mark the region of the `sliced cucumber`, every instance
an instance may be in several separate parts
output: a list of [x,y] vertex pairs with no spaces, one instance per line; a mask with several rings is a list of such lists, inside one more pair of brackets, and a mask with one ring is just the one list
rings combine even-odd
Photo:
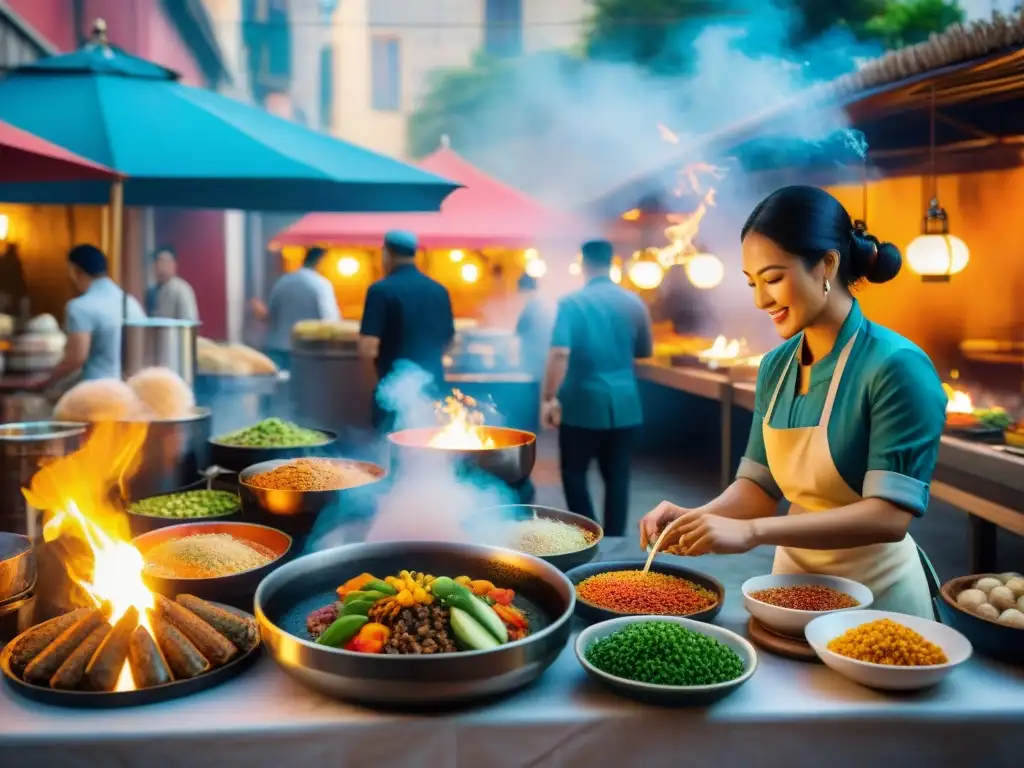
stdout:
[[467,612],[455,607],[450,607],[450,614],[451,625],[456,638],[460,643],[472,650],[487,650],[500,647],[500,643],[478,622]]

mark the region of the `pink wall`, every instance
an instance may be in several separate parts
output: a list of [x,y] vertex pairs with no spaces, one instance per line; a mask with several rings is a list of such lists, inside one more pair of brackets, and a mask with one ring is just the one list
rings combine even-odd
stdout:
[[60,50],[72,50],[75,46],[75,38],[71,0],[8,0],[7,4],[40,34]]

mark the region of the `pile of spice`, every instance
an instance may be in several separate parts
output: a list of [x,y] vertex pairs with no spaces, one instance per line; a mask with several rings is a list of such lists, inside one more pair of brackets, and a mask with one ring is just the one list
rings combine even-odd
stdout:
[[590,546],[594,539],[594,535],[574,525],[557,520],[536,518],[515,523],[509,531],[506,540],[511,548],[535,556],[549,556],[575,552]]
[[166,541],[152,548],[145,556],[145,570],[152,575],[165,578],[212,578],[230,575],[262,566],[274,560],[277,556],[273,552],[254,542],[240,540],[229,534],[217,533],[213,534],[196,534]]
[[276,417],[266,419],[254,425],[238,431],[217,437],[213,440],[218,443],[232,446],[256,448],[313,446],[325,444],[329,439],[324,433],[314,430],[306,429],[285,420]]
[[718,596],[713,592],[688,580],[668,574],[630,570],[601,573],[583,580],[576,587],[578,598],[597,607],[622,613],[640,615],[664,615],[685,616],[708,609],[718,603]]
[[783,608],[807,611],[834,611],[858,606],[859,602],[850,595],[823,585],[807,584],[770,588],[750,593],[750,597],[760,602]]
[[667,621],[652,621],[632,624],[593,643],[584,651],[587,661],[602,672],[625,679],[650,684],[681,686],[711,685],[735,680],[744,673],[743,662],[733,650],[716,639]]
[[915,631],[890,619],[880,619],[848,630],[842,635],[830,641],[827,648],[834,653],[856,660],[882,665],[908,667],[941,665],[948,663],[948,658],[940,647],[932,643]]
[[374,482],[380,478],[356,463],[320,458],[303,458],[288,462],[272,470],[254,475],[246,481],[248,485],[262,489],[292,491],[330,491],[352,488]]

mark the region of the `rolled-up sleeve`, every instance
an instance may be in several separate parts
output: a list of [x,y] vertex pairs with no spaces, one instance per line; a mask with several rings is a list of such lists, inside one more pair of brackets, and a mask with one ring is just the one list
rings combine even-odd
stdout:
[[762,431],[768,400],[767,392],[774,391],[770,373],[775,366],[770,364],[772,357],[766,356],[759,368],[756,386],[753,419],[746,449],[736,474],[737,479],[744,478],[757,484],[774,499],[781,499],[783,494],[770,470]]
[[929,503],[929,487],[938,456],[939,445],[944,426],[947,399],[933,365],[924,353],[915,349],[905,349],[890,357],[875,375],[869,388],[870,408],[870,429],[868,462],[862,492],[864,498],[882,498],[918,516],[922,516]]

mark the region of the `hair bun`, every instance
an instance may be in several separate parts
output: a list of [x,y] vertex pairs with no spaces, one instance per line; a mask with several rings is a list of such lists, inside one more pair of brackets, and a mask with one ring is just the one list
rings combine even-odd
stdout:
[[902,267],[902,256],[898,246],[888,242],[881,242],[867,231],[862,222],[858,221],[851,235],[852,242],[851,253],[851,274],[858,279],[862,278],[874,283],[885,283],[896,277]]

